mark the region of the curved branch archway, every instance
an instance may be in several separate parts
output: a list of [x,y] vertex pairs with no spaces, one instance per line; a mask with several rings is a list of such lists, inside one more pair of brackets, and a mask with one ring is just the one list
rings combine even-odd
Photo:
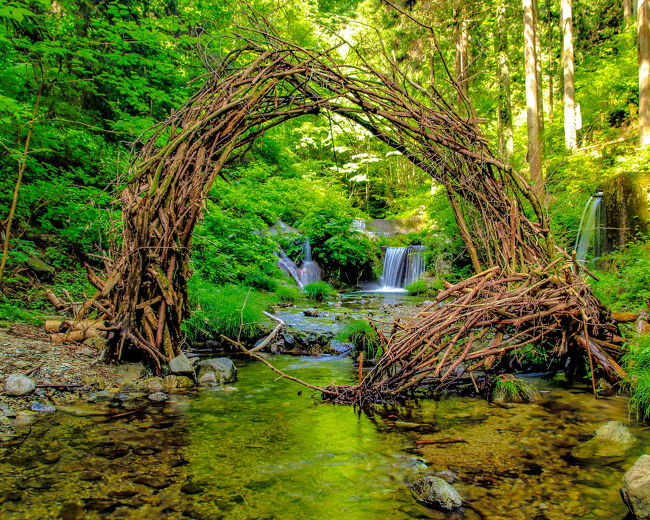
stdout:
[[[228,160],[246,152],[256,138],[272,127],[302,115],[330,111],[354,121],[399,152],[446,187],[462,236],[477,272],[490,267],[504,280],[517,271],[544,270],[560,252],[553,246],[544,212],[525,178],[491,154],[474,118],[457,114],[452,103],[434,88],[425,89],[409,79],[389,57],[385,57],[387,73],[376,70],[356,50],[356,65],[340,65],[331,53],[308,50],[286,42],[269,31],[251,31],[256,37],[238,36],[245,45],[224,58],[218,67],[206,76],[204,85],[179,111],[158,127],[133,161],[130,180],[122,194],[122,243],[113,253],[104,278],[89,271],[89,276],[98,290],[93,302],[109,317],[109,357],[120,360],[125,348],[136,348],[149,356],[157,367],[180,353],[181,323],[187,313],[187,284],[192,233],[206,196]],[[601,322],[593,304],[578,304],[595,326]],[[461,346],[470,327],[466,327],[443,360],[458,358],[451,351]],[[415,378],[436,368],[437,359],[415,371]],[[386,370],[395,372],[395,364]]]

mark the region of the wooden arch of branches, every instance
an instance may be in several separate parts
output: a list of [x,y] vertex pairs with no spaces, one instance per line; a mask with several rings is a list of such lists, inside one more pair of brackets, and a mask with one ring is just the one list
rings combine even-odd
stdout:
[[204,75],[202,88],[179,110],[157,128],[132,161],[130,179],[122,193],[122,240],[106,259],[105,273],[88,272],[98,291],[86,307],[94,306],[105,315],[109,334],[109,358],[120,359],[127,348],[145,354],[156,368],[179,354],[182,340],[181,323],[188,311],[187,286],[192,235],[204,201],[227,162],[245,153],[266,130],[298,116],[327,111],[350,119],[399,152],[447,189],[449,200],[477,275],[441,293],[437,301],[406,325],[396,326],[391,334],[380,334],[385,348],[380,362],[358,387],[327,388],[326,394],[345,402],[384,399],[407,391],[429,374],[444,384],[462,369],[472,369],[485,360],[543,340],[555,341],[560,352],[566,352],[581,337],[587,353],[614,379],[621,371],[605,350],[613,335],[605,314],[582,280],[574,275],[569,257],[553,245],[546,217],[532,188],[523,176],[494,156],[480,133],[470,102],[448,71],[445,79],[449,100],[434,85],[425,88],[410,79],[387,53],[380,71],[352,47],[345,66],[334,59],[335,52],[307,50],[281,39],[268,25],[252,19],[252,27],[235,36],[240,45]]

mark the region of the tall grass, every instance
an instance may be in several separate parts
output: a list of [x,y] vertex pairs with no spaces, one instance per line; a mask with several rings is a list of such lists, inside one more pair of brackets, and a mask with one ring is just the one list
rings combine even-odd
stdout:
[[204,280],[197,276],[193,276],[189,282],[189,298],[191,309],[190,317],[184,322],[183,326],[188,338],[192,341],[211,339],[219,339],[221,335],[234,339],[239,338],[244,341],[256,338],[261,334],[260,321],[263,317],[263,311],[268,310],[273,303],[273,296],[256,291],[247,287],[236,286],[232,285],[218,286]]
[[623,364],[628,374],[631,393],[631,397],[629,403],[630,411],[634,413],[640,420],[646,420],[650,419],[650,335],[646,334],[638,337],[628,343],[628,351],[623,358]]
[[338,333],[336,337],[339,341],[348,342],[354,344],[356,352],[363,352],[366,359],[374,359],[382,355],[382,350],[380,340],[377,333],[367,321],[361,320],[355,320],[345,325],[342,330]]
[[317,301],[321,301],[327,297],[336,294],[336,292],[331,285],[326,282],[322,281],[318,281],[304,285],[303,289],[309,299],[312,299]]

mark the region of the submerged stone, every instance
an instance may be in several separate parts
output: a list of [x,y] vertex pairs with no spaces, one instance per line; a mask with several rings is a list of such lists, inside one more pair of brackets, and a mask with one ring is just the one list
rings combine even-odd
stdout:
[[636,439],[620,421],[611,421],[602,425],[596,430],[593,438],[574,449],[572,454],[575,458],[582,459],[589,459],[595,457],[605,457],[620,458],[624,457],[625,453],[634,443]]
[[623,483],[620,492],[623,500],[634,517],[638,519],[650,519],[650,455],[642,455],[635,463],[625,474],[623,478]]
[[4,383],[4,390],[7,395],[14,396],[20,396],[32,394],[36,388],[36,383],[32,378],[20,373],[9,374]]
[[462,505],[462,498],[456,489],[441,478],[433,476],[427,476],[422,478],[410,487],[417,500],[428,506],[448,511],[451,511],[458,508]]
[[163,402],[167,400],[168,398],[167,394],[166,394],[162,392],[155,392],[157,393],[153,393],[148,396],[148,399],[153,402]]
[[101,391],[92,393],[86,397],[86,401],[90,403],[97,403],[108,402],[113,400],[114,396],[111,392],[105,391]]
[[56,411],[56,407],[52,405],[45,404],[38,402],[33,402],[30,407],[31,410],[38,413],[51,413]]
[[198,375],[200,379],[203,374],[210,372],[214,373],[218,384],[222,384],[237,381],[237,370],[231,359],[221,357],[223,358],[212,358],[201,361],[198,366]]

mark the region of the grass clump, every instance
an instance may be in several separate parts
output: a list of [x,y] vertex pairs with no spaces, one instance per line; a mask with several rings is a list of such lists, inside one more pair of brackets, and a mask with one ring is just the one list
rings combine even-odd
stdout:
[[309,299],[321,301],[325,298],[336,294],[336,292],[331,285],[326,282],[322,281],[318,281],[304,285],[303,289]]
[[294,302],[303,298],[303,294],[301,290],[296,286],[284,285],[279,285],[275,291],[276,296],[283,302]]
[[262,333],[259,323],[262,317],[262,312],[270,308],[274,299],[268,294],[261,293],[250,288],[232,285],[218,286],[202,279],[197,276],[190,278],[189,287],[189,298],[191,310],[190,318],[185,321],[183,326],[188,338],[192,341],[198,341],[208,339],[220,339],[221,334],[233,339],[239,338],[243,341],[254,339]]
[[631,391],[631,397],[629,403],[630,411],[634,412],[639,419],[644,421],[650,419],[650,335],[645,334],[637,337],[638,338],[628,344],[628,351],[623,358],[623,364],[629,376],[629,383]]
[[498,375],[494,380],[494,387],[492,395],[492,400],[499,403],[520,402],[529,403],[539,401],[541,397],[540,393],[534,386],[527,382],[516,378],[510,374]]
[[427,282],[423,279],[419,279],[405,286],[405,288],[410,295],[416,295],[425,294],[429,291]]
[[379,336],[377,332],[367,321],[361,320],[356,320],[349,323],[338,333],[336,337],[339,341],[348,342],[354,344],[356,353],[363,352],[366,359],[373,359],[381,356],[382,350]]

